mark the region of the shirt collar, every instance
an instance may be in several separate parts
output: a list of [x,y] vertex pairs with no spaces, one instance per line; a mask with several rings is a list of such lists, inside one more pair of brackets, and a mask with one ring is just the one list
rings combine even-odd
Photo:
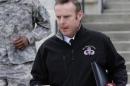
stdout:
[[71,46],[70,41],[72,38],[74,41],[75,36],[71,38],[66,36],[64,36],[64,41],[69,44],[70,44]]

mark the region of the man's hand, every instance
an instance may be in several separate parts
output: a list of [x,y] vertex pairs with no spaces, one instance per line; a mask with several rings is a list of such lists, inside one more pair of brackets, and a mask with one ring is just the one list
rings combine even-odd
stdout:
[[113,83],[109,83],[105,86],[117,86]]
[[27,37],[23,36],[20,36],[16,38],[13,42],[13,43],[15,47],[15,48],[19,49],[23,49],[27,47],[29,45],[29,41],[28,41]]

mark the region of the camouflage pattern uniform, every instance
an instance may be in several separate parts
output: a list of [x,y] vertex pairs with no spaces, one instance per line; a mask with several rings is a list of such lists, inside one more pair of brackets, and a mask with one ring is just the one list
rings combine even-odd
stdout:
[[[28,83],[31,77],[30,72],[32,64],[35,58],[36,50],[35,45],[35,41],[37,41],[49,35],[51,31],[50,28],[50,24],[49,17],[48,13],[44,7],[39,4],[41,3],[37,0],[0,0],[0,86],[29,86]],[[21,50],[15,48],[11,41],[12,39],[16,37],[17,36],[25,36],[28,38],[29,42],[29,44],[25,49]]]

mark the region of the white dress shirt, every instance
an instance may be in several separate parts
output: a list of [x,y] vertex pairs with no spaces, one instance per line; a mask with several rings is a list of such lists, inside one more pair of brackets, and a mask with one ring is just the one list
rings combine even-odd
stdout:
[[67,36],[64,36],[64,41],[69,44],[71,45],[71,44],[70,40],[73,39],[74,41],[75,36],[71,38]]

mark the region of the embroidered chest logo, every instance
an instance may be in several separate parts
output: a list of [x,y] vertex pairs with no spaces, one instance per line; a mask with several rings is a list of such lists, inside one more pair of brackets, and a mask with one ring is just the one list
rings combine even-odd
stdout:
[[82,49],[85,56],[86,55],[90,55],[88,56],[93,55],[95,54],[95,52],[96,48],[93,46],[90,45],[86,46]]

